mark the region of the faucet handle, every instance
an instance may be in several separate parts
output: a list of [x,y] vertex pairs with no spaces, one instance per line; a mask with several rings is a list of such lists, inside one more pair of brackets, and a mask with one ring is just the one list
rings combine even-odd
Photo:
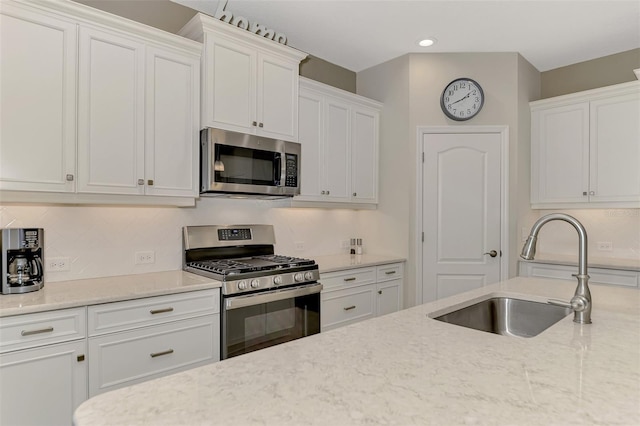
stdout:
[[581,312],[587,309],[589,302],[585,297],[581,296],[574,296],[568,303],[560,300],[554,299],[550,299],[546,302],[550,304],[563,307],[568,308],[576,312]]

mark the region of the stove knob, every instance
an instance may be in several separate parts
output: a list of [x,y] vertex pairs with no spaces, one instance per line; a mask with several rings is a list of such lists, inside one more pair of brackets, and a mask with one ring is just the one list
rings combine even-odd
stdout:
[[250,284],[253,289],[254,287],[254,289],[259,287],[260,285],[259,280],[255,279],[253,279]]
[[283,281],[281,276],[275,276],[273,279],[274,284],[281,285]]
[[294,278],[294,279],[296,282],[300,282],[304,280],[304,277],[302,273],[295,273]]
[[305,280],[310,281],[313,279],[313,273],[311,272],[305,272],[304,276]]
[[247,282],[243,280],[237,284],[237,286],[239,290],[243,290],[247,289]]

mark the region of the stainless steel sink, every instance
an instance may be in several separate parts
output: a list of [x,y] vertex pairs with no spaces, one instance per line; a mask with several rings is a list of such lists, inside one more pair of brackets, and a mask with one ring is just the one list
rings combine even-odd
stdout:
[[518,299],[507,297],[493,297],[474,304],[433,318],[436,320],[469,328],[501,335],[523,337],[534,337],[571,313],[572,309],[538,302]]

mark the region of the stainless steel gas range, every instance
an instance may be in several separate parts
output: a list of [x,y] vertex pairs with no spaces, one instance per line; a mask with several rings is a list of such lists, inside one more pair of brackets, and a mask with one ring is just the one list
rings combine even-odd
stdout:
[[230,225],[226,226],[189,226],[183,228],[183,270],[218,280],[223,283],[221,290],[221,360],[321,332],[320,331],[320,293],[322,286],[319,281],[318,265],[312,260],[274,254],[275,235],[272,225]]

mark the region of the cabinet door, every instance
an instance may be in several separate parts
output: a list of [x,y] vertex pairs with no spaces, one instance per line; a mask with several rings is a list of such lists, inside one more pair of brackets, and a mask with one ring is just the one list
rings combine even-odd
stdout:
[[590,122],[591,130],[590,153],[590,202],[613,202],[640,201],[640,93],[636,92],[631,94],[618,96],[590,102]]
[[199,103],[199,58],[167,50],[148,47],[146,53],[147,57],[146,72],[146,105],[145,164],[146,194],[196,197],[198,189],[197,159],[198,149],[199,119],[198,107]]
[[331,98],[326,98],[325,111],[325,135],[322,149],[323,167],[323,187],[320,192],[324,191],[326,201],[347,201],[350,197],[350,166],[351,160],[350,137],[350,109],[348,105]]
[[353,109],[352,118],[352,129],[351,150],[352,156],[351,167],[352,179],[351,183],[352,197],[352,201],[370,203],[377,203],[378,159],[378,113],[371,110],[357,107]]
[[400,311],[402,304],[401,296],[402,298],[402,279],[393,280],[378,283],[376,287],[377,293],[377,308],[376,312],[377,316],[385,315],[390,313]]
[[321,147],[324,136],[323,121],[323,100],[322,96],[311,91],[301,90],[299,100],[299,142],[301,146],[301,191],[300,198],[309,199],[319,199],[321,188],[322,167],[324,162],[321,156]]
[[47,346],[0,355],[0,425],[72,425],[73,412],[87,397],[87,361],[83,360],[86,353],[86,341],[82,340],[68,343]]
[[588,201],[589,181],[589,102],[582,102],[573,105],[556,107],[535,111],[532,118],[532,186],[531,203],[550,203],[559,202],[568,203]]
[[144,45],[134,40],[88,27],[80,27],[80,36],[78,168],[78,192],[124,194],[144,194],[144,186],[144,168]]
[[259,53],[258,58],[257,105],[258,133],[268,137],[292,141],[298,141],[298,62],[294,63],[283,61],[271,56]]
[[0,172],[0,189],[13,190],[75,192],[76,65],[77,58],[76,35],[76,24],[25,10],[1,2],[0,25],[0,49],[2,56],[0,63]]
[[210,37],[206,39],[206,51],[205,100],[205,106],[203,110],[202,125],[207,126],[242,132],[255,131],[255,126],[251,125],[256,119],[255,115],[256,105],[256,52],[246,46],[221,37]]

